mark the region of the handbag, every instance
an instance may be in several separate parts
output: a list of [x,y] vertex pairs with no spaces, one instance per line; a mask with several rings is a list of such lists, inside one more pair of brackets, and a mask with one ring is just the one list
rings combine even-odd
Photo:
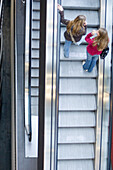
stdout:
[[104,49],[100,55],[101,60],[102,59],[106,59],[105,58],[109,52],[109,47],[108,47]]

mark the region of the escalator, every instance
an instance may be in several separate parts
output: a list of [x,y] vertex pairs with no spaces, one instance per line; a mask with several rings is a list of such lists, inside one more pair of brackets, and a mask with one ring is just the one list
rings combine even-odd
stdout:
[[[104,80],[104,76],[109,77],[109,75],[103,73],[103,84],[100,84],[102,72],[100,71],[102,66],[101,60],[96,66],[91,73],[84,71],[82,67],[83,62],[86,58],[86,47],[87,45],[85,41],[79,46],[71,45],[70,51],[70,55],[68,59],[64,57],[63,51],[64,39],[63,32],[64,34],[65,28],[61,23],[60,53],[60,63],[59,86],[59,107],[58,111],[59,115],[58,126],[58,148],[57,169],[60,170],[66,169],[67,170],[71,169],[74,170],[87,170],[108,169],[106,161],[107,157],[103,150],[103,144],[108,145],[103,142],[105,140],[102,135],[108,135],[107,131],[108,129],[108,124],[107,120],[109,119],[109,106],[105,112],[99,110],[101,106],[100,98],[101,98],[100,88],[102,88],[105,94],[107,92],[107,96],[109,95],[109,91],[104,88],[106,80]],[[104,27],[104,23],[102,23],[102,13],[101,13],[103,5],[102,1],[96,0],[94,4],[93,1],[69,1],[63,0],[61,4],[64,8],[64,16],[66,19],[73,20],[76,16],[81,15],[85,15],[87,20],[87,34],[94,29],[98,29],[100,27]],[[102,156],[100,152],[100,157],[103,156],[99,164],[99,154],[98,150],[102,151]],[[99,121],[102,123],[101,126],[99,125]],[[106,124],[103,128],[103,124]],[[100,144],[97,142],[100,141]],[[110,100],[108,97],[108,101]],[[104,121],[107,123],[103,123]]]
[[[98,29],[100,27],[105,27],[108,31],[110,40],[109,44],[110,50],[109,54],[105,60],[99,59],[98,63],[91,73],[85,72],[82,67],[83,61],[86,61],[86,48],[87,44],[85,41],[79,46],[71,45],[70,50],[70,58],[64,58],[63,50],[64,42],[64,32],[66,29],[64,25],[60,24],[59,14],[57,15],[56,7],[58,2],[48,0],[46,5],[46,20],[45,24],[46,30],[46,38],[42,40],[46,42],[45,46],[44,61],[43,68],[45,68],[44,73],[44,78],[43,82],[44,88],[42,92],[40,88],[39,99],[39,106],[43,98],[43,109],[40,106],[39,113],[41,129],[39,132],[39,140],[42,140],[40,152],[44,153],[44,156],[39,156],[39,160],[43,161],[44,170],[48,169],[67,170],[106,170],[110,169],[110,151],[109,124],[110,112],[111,70],[111,45],[112,29],[111,25],[112,21],[112,17],[111,13],[112,9],[112,2],[109,0],[96,0],[94,4],[93,0],[87,1],[70,1],[62,0],[61,4],[64,8],[64,15],[66,19],[73,20],[78,15],[82,14],[86,16],[88,25],[87,34],[94,29]],[[41,52],[43,49],[41,43]],[[55,40],[57,35],[57,41]],[[43,133],[40,131],[43,130]]]
[[12,162],[11,169],[15,169],[22,170],[22,169],[29,170],[36,170],[38,167],[38,114],[39,82],[39,54],[40,46],[39,48],[40,36],[40,0],[33,0],[31,1],[27,0],[25,1],[12,1],[11,6],[11,22],[12,20],[11,27],[12,25],[11,32],[11,73],[12,101],[12,142],[11,140],[12,146],[12,153],[11,157]]
[[[91,73],[89,73],[83,70],[82,65],[83,61],[85,61],[86,57],[86,48],[87,44],[84,42],[79,46],[71,45],[70,51],[70,55],[68,59],[65,58],[63,52],[64,38],[63,34],[65,30],[65,26],[61,25],[61,29],[60,52],[60,64],[59,87],[59,111],[58,109],[59,114],[58,135],[58,170],[69,169],[74,169],[78,170],[82,169],[87,170],[94,170],[95,155],[96,135],[96,126],[97,104],[98,82],[98,70],[97,65]],[[65,18],[71,20],[79,15],[85,15],[86,17],[88,29],[87,27],[87,34],[94,29],[98,29],[100,26],[100,20],[99,16],[100,6],[99,0],[96,0],[94,4],[93,1],[69,1],[63,0],[62,5],[64,8],[64,14]]]

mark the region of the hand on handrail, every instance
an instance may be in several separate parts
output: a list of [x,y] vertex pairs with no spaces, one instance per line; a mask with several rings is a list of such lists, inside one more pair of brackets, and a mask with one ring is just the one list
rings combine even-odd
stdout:
[[59,11],[63,11],[64,10],[62,6],[59,4],[57,4],[57,9],[58,7]]

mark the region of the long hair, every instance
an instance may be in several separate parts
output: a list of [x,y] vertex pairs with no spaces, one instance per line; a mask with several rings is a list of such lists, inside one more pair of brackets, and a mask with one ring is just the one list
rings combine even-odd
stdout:
[[73,27],[72,34],[76,36],[80,35],[82,33],[80,31],[82,30],[83,33],[85,31],[84,22],[86,21],[86,17],[84,15],[80,15],[78,16],[73,20],[68,23],[67,28],[67,32],[69,33],[73,25]]
[[93,46],[94,46],[98,45],[97,46],[98,51],[101,51],[107,47],[109,42],[109,39],[107,31],[105,28],[101,28],[97,31],[99,31],[99,35],[94,38]]

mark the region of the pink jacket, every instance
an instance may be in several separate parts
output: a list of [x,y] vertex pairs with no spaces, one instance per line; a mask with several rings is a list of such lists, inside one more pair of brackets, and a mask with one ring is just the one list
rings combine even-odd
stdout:
[[96,46],[92,46],[92,44],[94,40],[94,38],[90,39],[90,37],[94,36],[90,33],[85,37],[85,39],[88,43],[89,45],[87,47],[87,51],[90,55],[94,56],[92,55],[99,55],[103,52],[102,51],[98,51],[97,48],[97,44]]

